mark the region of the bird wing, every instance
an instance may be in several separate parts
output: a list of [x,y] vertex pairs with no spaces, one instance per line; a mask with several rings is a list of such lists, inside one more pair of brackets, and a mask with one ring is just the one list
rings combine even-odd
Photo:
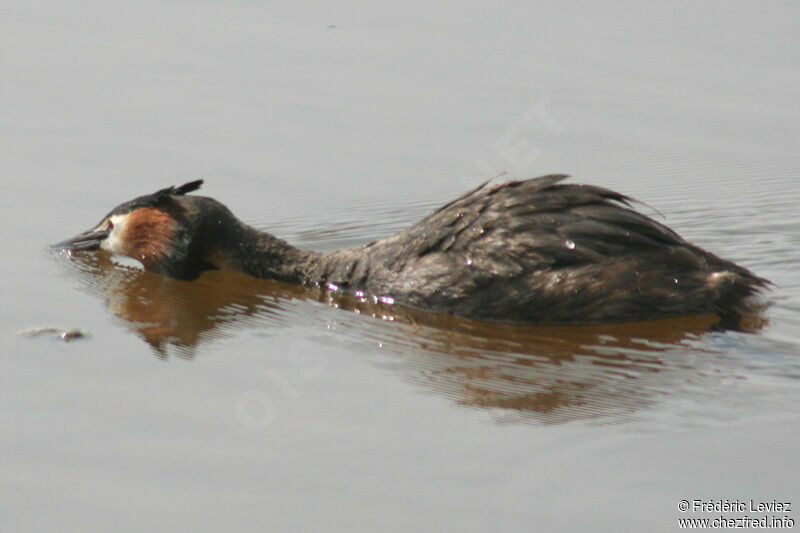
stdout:
[[551,175],[533,179],[492,184],[487,182],[442,207],[409,228],[395,235],[372,244],[378,249],[393,249],[392,256],[386,258],[392,270],[402,270],[408,262],[432,254],[443,253],[470,263],[473,268],[483,268],[493,275],[517,275],[524,271],[540,268],[556,268],[598,262],[608,258],[641,250],[650,250],[684,243],[682,238],[665,226],[631,208],[631,198],[608,189],[587,185],[561,184],[566,175]]

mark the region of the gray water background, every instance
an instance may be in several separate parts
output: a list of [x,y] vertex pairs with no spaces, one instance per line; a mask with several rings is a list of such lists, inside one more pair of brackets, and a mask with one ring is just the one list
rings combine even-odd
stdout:
[[[0,167],[3,258],[0,295],[0,531],[411,531],[673,531],[680,517],[714,517],[678,511],[680,499],[785,500],[800,506],[800,363],[800,155],[800,50],[797,3],[515,3],[307,3],[281,7],[252,2],[63,3],[44,1],[0,4]],[[767,324],[756,333],[694,331],[669,336],[674,328],[523,332],[408,317],[391,321],[382,309],[349,310],[293,290],[212,275],[186,286],[141,273],[131,263],[52,256],[43,247],[95,224],[117,203],[168,185],[205,177],[203,193],[221,200],[245,221],[310,249],[356,246],[400,229],[478,183],[502,172],[523,178],[553,172],[622,191],[656,209],[681,235],[774,281]],[[64,343],[51,334],[28,337],[17,332],[46,325],[87,330],[90,337]]]

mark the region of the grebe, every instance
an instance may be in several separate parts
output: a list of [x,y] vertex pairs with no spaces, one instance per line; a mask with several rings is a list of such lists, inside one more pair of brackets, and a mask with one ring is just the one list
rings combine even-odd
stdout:
[[549,175],[532,179],[491,184],[487,182],[448,203],[405,230],[357,248],[321,253],[301,250],[268,233],[254,229],[237,219],[228,208],[212,198],[186,195],[200,188],[202,180],[166,188],[119,205],[91,230],[53,246],[74,250],[105,250],[139,260],[146,269],[174,278],[193,279],[206,269],[228,269],[258,277],[347,291],[414,307],[476,319],[545,324],[580,324],[647,320],[690,315],[718,314],[727,323],[737,323],[742,314],[752,309],[752,300],[769,282],[744,268],[691,244],[664,225],[632,209],[630,197],[598,186],[563,184],[566,175]]

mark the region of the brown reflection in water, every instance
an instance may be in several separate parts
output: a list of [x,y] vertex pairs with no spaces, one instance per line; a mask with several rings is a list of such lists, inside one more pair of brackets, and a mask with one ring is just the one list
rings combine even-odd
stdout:
[[[350,317],[354,325],[353,335],[341,335],[339,342],[375,345],[398,355],[399,372],[426,391],[447,396],[460,405],[497,411],[495,417],[505,421],[528,420],[550,423],[571,420],[627,416],[688,383],[702,387],[705,380],[716,379],[694,360],[701,348],[686,346],[714,327],[719,318],[713,315],[624,324],[583,326],[526,326],[475,321],[367,301],[350,294],[338,295],[325,290],[251,278],[245,275],[218,271],[208,272],[193,282],[172,280],[156,274],[116,265],[106,254],[76,254],[69,263],[85,291],[99,295],[125,326],[146,341],[160,358],[166,356],[171,346],[180,356],[191,357],[197,345],[228,335],[232,329],[250,327],[283,327],[300,317],[287,312],[288,303],[299,300],[316,301],[385,320]],[[749,325],[757,329],[762,321],[756,316]]]
[[167,357],[171,347],[179,356],[191,358],[197,345],[226,336],[229,330],[270,319],[277,324],[281,324],[281,302],[298,298],[307,298],[303,288],[285,283],[257,279],[241,274],[219,271],[210,271],[193,281],[176,280],[146,271],[117,264],[106,253],[76,254],[70,258],[71,272],[79,281],[83,290],[103,298],[108,308],[123,324],[150,345],[158,356]]
[[694,357],[700,349],[685,345],[711,329],[719,318],[710,315],[641,323],[570,327],[519,326],[465,321],[442,316],[415,330],[416,350],[405,352],[406,375],[410,381],[449,397],[463,406],[495,410],[494,418],[509,422],[525,420],[553,423],[581,419],[626,417],[691,382],[708,382],[707,369],[699,367]]

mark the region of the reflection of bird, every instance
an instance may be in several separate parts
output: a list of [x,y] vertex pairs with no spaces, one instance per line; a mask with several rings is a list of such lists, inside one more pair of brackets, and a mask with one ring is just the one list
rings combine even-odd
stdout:
[[[189,283],[164,277],[113,262],[108,254],[80,254],[66,266],[83,290],[101,299],[120,324],[150,345],[155,356],[193,358],[198,354],[224,353],[208,348],[246,329],[265,341],[274,337],[276,343],[291,342],[280,351],[305,378],[319,369],[312,354],[328,354],[343,350],[370,353],[379,345],[382,354],[395,362],[389,365],[421,390],[441,395],[469,408],[488,409],[491,419],[503,422],[557,423],[579,419],[619,420],[662,399],[680,383],[711,384],[721,375],[707,370],[715,354],[686,353],[684,341],[707,332],[716,320],[713,315],[655,320],[646,322],[576,326],[536,326],[469,320],[446,314],[434,314],[404,306],[390,305],[350,293],[333,293],[322,288],[262,280],[239,273],[218,270]],[[319,313],[324,322],[337,326],[323,331],[311,327],[312,336],[297,340],[297,331],[292,328],[310,312]],[[320,302],[386,320],[362,320],[300,302]]]
[[55,246],[78,250],[103,249],[140,260],[145,268],[175,278],[193,279],[206,269],[217,268],[244,272],[253,276],[354,292],[416,307],[474,318],[531,323],[582,323],[644,320],[675,316],[715,313],[733,325],[752,305],[752,297],[768,283],[747,270],[688,243],[669,228],[631,209],[629,197],[600,187],[559,183],[567,176],[553,175],[528,180],[482,185],[442,207],[409,228],[359,248],[322,253],[299,250],[280,239],[242,223],[225,206],[211,198],[186,195],[201,186],[201,179],[134,199],[115,208],[93,229]]

